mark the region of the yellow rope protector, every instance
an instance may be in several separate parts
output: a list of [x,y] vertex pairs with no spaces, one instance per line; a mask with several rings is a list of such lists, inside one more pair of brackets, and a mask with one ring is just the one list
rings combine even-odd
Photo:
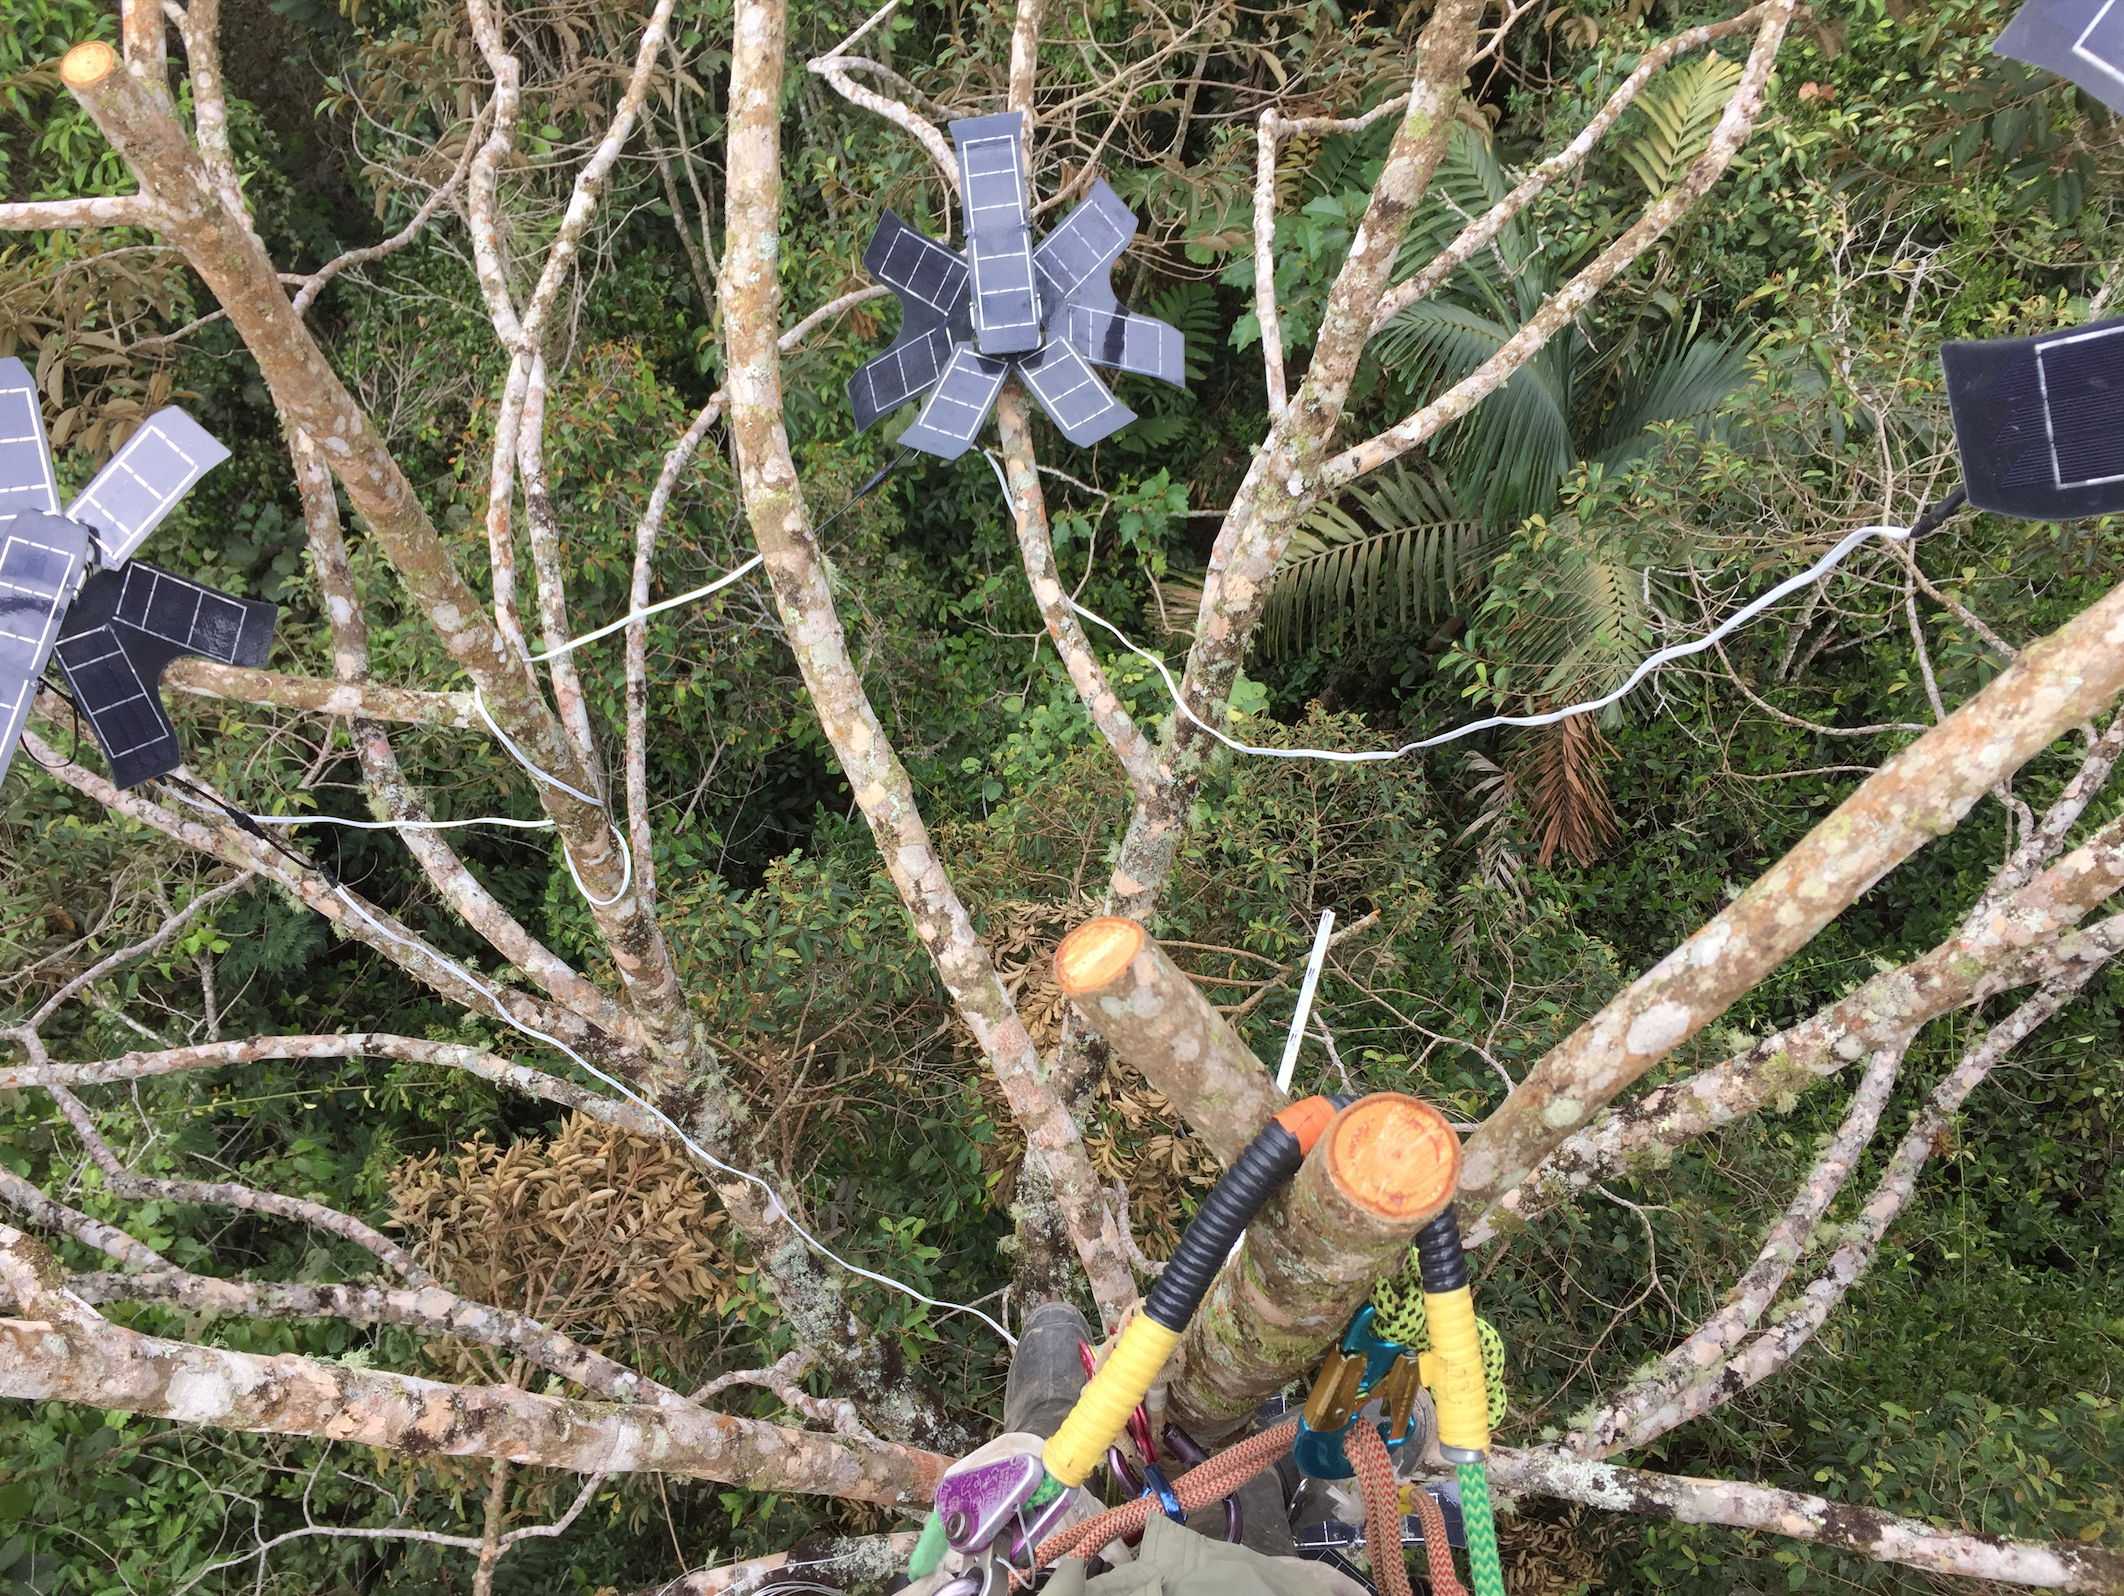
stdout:
[[1419,1355],[1419,1378],[1432,1390],[1437,1413],[1439,1444],[1444,1448],[1478,1454],[1486,1453],[1490,1445],[1489,1406],[1480,1341],[1469,1287],[1463,1286],[1448,1293],[1423,1295],[1431,1349]]
[[[1140,1312],[1127,1325],[1118,1344],[1087,1385],[1060,1429],[1045,1443],[1044,1460],[1047,1471],[1065,1486],[1076,1487],[1105,1459],[1106,1450],[1122,1432],[1132,1411],[1143,1399],[1183,1335]],[[1479,1403],[1481,1375],[1479,1360],[1475,1366]]]

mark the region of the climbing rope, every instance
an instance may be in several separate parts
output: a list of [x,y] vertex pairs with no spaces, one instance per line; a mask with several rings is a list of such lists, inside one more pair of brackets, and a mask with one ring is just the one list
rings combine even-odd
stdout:
[[[1360,1422],[1352,1426],[1345,1443],[1347,1456],[1356,1473],[1366,1508],[1366,1545],[1374,1581],[1383,1596],[1413,1596],[1401,1550],[1400,1487],[1387,1447],[1372,1424]],[[1442,1512],[1426,1490],[1411,1493],[1424,1525],[1424,1544],[1428,1559],[1433,1596],[1468,1596],[1455,1573]]]
[[[1377,1284],[1370,1299],[1375,1310],[1374,1329],[1381,1336],[1419,1353],[1430,1349],[1430,1336],[1417,1255],[1413,1247],[1401,1272]],[[1497,1428],[1503,1424],[1507,1406],[1503,1337],[1487,1321],[1478,1317],[1475,1321],[1480,1346],[1490,1427]]]
[[[1171,1482],[1183,1516],[1226,1498],[1255,1475],[1276,1462],[1290,1450],[1296,1433],[1296,1415],[1215,1455]],[[1153,1511],[1162,1511],[1155,1498],[1141,1497],[1054,1533],[1036,1549],[1035,1568],[1067,1557],[1086,1556],[1115,1540],[1141,1533]]]

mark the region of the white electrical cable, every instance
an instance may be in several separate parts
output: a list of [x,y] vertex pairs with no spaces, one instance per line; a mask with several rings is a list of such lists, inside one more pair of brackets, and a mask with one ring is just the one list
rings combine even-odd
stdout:
[[644,608],[559,645],[548,651],[527,656],[532,663],[539,663],[570,653],[580,647],[618,631],[638,620],[706,597],[739,580],[761,564],[764,556],[756,555],[723,576],[704,586]]
[[1323,964],[1330,944],[1335,918],[1333,909],[1326,909],[1322,913],[1299,992],[1295,1011],[1276,1078],[1278,1091],[1289,1092]]
[[535,778],[579,800],[601,809],[606,807],[601,799],[583,792],[542,769],[499,727],[485,707],[479,688],[475,683],[473,695],[475,706],[487,727],[520,764]]
[[1216,740],[1238,753],[1281,759],[1314,759],[1336,763],[1357,764],[1390,761],[1494,727],[1543,727],[1577,715],[1599,710],[1622,699],[1653,671],[1671,661],[1705,651],[1775,603],[1826,575],[1865,540],[1878,536],[1898,542],[1909,535],[1910,528],[1874,524],[1849,533],[1806,570],[1778,584],[1700,638],[1660,650],[1642,660],[1620,687],[1605,695],[1540,715],[1495,715],[1391,750],[1353,751],[1263,747],[1242,743],[1201,719],[1182,699],[1178,686],[1162,659],[1129,639],[1118,627],[1073,600],[1070,605],[1078,614],[1113,634],[1127,649],[1150,662],[1158,670],[1179,713]]
[[335,883],[332,890],[358,918],[387,940],[438,963],[490,1002],[497,1018],[524,1035],[558,1050],[588,1074],[664,1125],[683,1146],[708,1165],[765,1193],[771,1206],[810,1247],[848,1272],[898,1291],[925,1306],[975,1315],[1013,1347],[1018,1343],[1002,1325],[975,1306],[931,1298],[906,1282],[860,1267],[839,1256],[797,1222],[772,1186],[762,1177],[729,1164],[711,1154],[661,1110],[618,1079],[595,1067],[567,1044],[514,1018],[497,993],[466,969],[432,949],[399,936],[370,915],[343,886]]
[[626,895],[632,879],[632,862],[631,851],[626,840],[617,827],[608,820],[608,826],[623,855],[623,879],[613,896],[603,899],[593,896],[578,874],[570,851],[564,838],[562,844],[564,859],[572,881],[586,902],[597,908],[609,907],[617,903]]

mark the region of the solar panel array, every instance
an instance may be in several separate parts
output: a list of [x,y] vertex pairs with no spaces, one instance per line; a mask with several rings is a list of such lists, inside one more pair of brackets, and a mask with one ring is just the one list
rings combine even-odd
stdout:
[[1024,117],[1010,113],[953,121],[967,234],[964,259],[887,211],[864,256],[866,268],[902,302],[902,327],[892,346],[859,369],[850,382],[851,407],[859,430],[926,391],[929,399],[898,440],[905,446],[953,460],[969,449],[1002,383],[1014,368],[1068,441],[1087,447],[1136,418],[1089,367],[1103,365],[1185,386],[1184,340],[1166,323],[1123,310],[1112,291],[1110,268],[1134,237],[1138,220],[1108,183],[1096,180],[1083,201],[1035,247],[1031,242],[1029,192],[1023,161]]
[[1095,443],[1135,419],[1135,414],[1119,402],[1067,341],[1057,340],[1048,344],[1031,357],[1019,363],[1018,370],[1041,407],[1069,441],[1082,447]]
[[1022,158],[1023,114],[1007,114],[954,121],[951,127],[959,162],[972,286],[973,326],[979,350],[990,355],[1026,352],[1040,346],[1040,306],[1035,283],[1028,197]]
[[179,656],[194,655],[230,665],[259,666],[266,662],[277,611],[274,605],[235,598],[151,565],[135,562],[118,571],[100,570],[89,576],[64,621],[55,654],[106,757],[115,784],[128,788],[176,768],[182,758],[175,731],[160,700],[159,685],[164,669]]
[[942,377],[914,422],[901,434],[900,445],[930,453],[948,461],[960,457],[970,446],[1011,367],[1007,362],[988,358],[966,344],[957,347]]
[[2064,334],[1951,342],[1942,346],[1941,356],[1966,491],[1975,506],[2020,518],[2058,520],[2124,512],[2124,328],[2117,318]]
[[53,463],[43,423],[37,387],[21,360],[11,357],[0,361],[0,517],[30,510],[57,517],[60,505]]

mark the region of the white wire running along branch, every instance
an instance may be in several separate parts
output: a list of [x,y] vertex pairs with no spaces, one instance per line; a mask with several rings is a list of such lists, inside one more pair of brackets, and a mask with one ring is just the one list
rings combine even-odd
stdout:
[[495,990],[466,969],[433,949],[397,935],[366,912],[344,887],[334,884],[333,891],[356,916],[382,937],[448,969],[454,976],[489,1001],[495,1017],[522,1034],[557,1050],[591,1076],[661,1123],[688,1151],[711,1167],[757,1188],[767,1196],[773,1211],[781,1214],[806,1245],[851,1274],[898,1291],[926,1307],[970,1314],[988,1324],[1010,1346],[1018,1343],[1002,1324],[974,1306],[931,1297],[901,1280],[854,1264],[838,1255],[802,1226],[766,1179],[718,1159],[654,1104],[619,1079],[597,1068],[565,1043],[514,1018]]
[[578,648],[619,631],[636,621],[704,598],[741,579],[762,564],[763,556],[755,554],[751,559],[709,584],[646,607],[541,653],[527,655],[529,662],[540,663],[570,653]]
[[1909,527],[1871,525],[1847,534],[1809,568],[1771,588],[1702,637],[1657,651],[1640,662],[1622,685],[1606,695],[1538,715],[1495,715],[1389,750],[1354,751],[1263,747],[1242,743],[1205,721],[1186,704],[1163,658],[1136,644],[1114,624],[1072,600],[1070,605],[1077,613],[1115,636],[1127,649],[1151,663],[1159,673],[1178,712],[1217,741],[1241,754],[1282,759],[1310,759],[1349,764],[1386,762],[1495,727],[1542,727],[1619,702],[1659,666],[1705,651],[1774,604],[1825,576],[1864,541],[1876,537],[1898,542],[1909,536]]

